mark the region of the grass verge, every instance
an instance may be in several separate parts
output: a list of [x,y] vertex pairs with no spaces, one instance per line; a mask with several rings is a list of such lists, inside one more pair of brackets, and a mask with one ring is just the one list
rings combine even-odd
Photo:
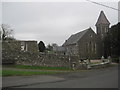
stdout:
[[39,70],[37,69],[42,70],[72,70],[70,68],[64,67],[47,67],[35,66],[22,65],[7,65],[3,66],[3,68],[6,67],[16,68],[21,69],[36,69]]
[[48,71],[23,71],[9,70],[2,70],[2,76],[23,76],[36,75],[43,75],[56,74],[61,72]]

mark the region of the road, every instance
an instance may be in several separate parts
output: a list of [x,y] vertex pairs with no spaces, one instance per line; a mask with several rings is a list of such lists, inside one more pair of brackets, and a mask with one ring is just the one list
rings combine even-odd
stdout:
[[[40,81],[38,78],[40,78],[40,76],[38,77],[34,77],[34,80],[28,81],[29,83],[25,85],[16,85],[16,86],[14,85],[10,87],[21,88],[118,88],[118,69],[115,65],[114,67],[103,68],[101,69],[97,69],[85,71],[81,71],[73,72],[65,74],[53,75],[48,76],[44,76],[44,79],[49,79],[49,81],[45,80],[47,81],[42,80],[45,82]],[[4,78],[3,81],[4,86],[5,84],[7,81],[8,80]],[[19,80],[19,83],[23,83],[22,78],[20,82]],[[24,77],[24,81],[25,79],[27,82],[27,78]],[[50,82],[50,78],[52,79]],[[4,81],[5,79],[6,81],[6,82]],[[54,77],[56,78],[53,78]],[[36,82],[38,83],[35,83]]]

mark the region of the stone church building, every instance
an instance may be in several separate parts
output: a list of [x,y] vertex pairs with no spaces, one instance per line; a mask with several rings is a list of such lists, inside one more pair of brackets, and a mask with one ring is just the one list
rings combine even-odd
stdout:
[[91,59],[98,58],[102,58],[100,57],[104,56],[104,46],[103,39],[108,31],[109,31],[109,27],[110,23],[106,17],[103,11],[101,11],[97,22],[95,26],[96,26],[96,32],[98,33],[96,33],[91,29],[93,28],[89,28],[87,29],[72,35],[68,38],[62,46],[66,48],[66,53],[64,54],[69,55],[74,55],[79,56],[79,58],[87,59],[87,58]]

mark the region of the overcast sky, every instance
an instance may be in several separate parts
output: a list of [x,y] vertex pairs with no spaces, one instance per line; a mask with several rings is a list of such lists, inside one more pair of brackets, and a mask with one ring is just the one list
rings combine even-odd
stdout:
[[[119,11],[108,8],[89,2],[2,2],[2,23],[10,25],[13,29],[14,27],[14,36],[16,39],[23,40],[32,40],[43,41],[47,46],[47,44],[56,43],[59,45],[62,45],[66,39],[68,39],[70,36],[71,35],[86,29],[90,27],[92,27],[93,30],[96,31],[95,24],[97,20],[101,10],[103,10],[109,21],[110,21],[111,25],[117,24],[118,20],[118,12]],[[115,8],[118,8],[118,2],[103,2],[101,3]]]

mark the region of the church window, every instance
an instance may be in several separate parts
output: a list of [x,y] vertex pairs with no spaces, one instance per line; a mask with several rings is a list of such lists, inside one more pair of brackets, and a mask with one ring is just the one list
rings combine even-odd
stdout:
[[91,43],[92,51],[93,53],[94,49],[94,43]]
[[91,53],[91,47],[92,49],[91,44],[91,40],[89,43],[89,53]]
[[102,32],[103,28],[101,26],[101,33],[104,33]]
[[108,32],[108,28],[106,26],[105,30],[106,34]]
[[88,52],[88,43],[86,43],[86,52]]
[[101,34],[101,38],[103,38],[103,34]]
[[87,43],[87,51],[89,54],[89,43]]
[[97,52],[97,47],[95,42],[95,48],[94,46],[95,50],[95,55]]
[[105,34],[107,32],[105,27],[104,30]]

